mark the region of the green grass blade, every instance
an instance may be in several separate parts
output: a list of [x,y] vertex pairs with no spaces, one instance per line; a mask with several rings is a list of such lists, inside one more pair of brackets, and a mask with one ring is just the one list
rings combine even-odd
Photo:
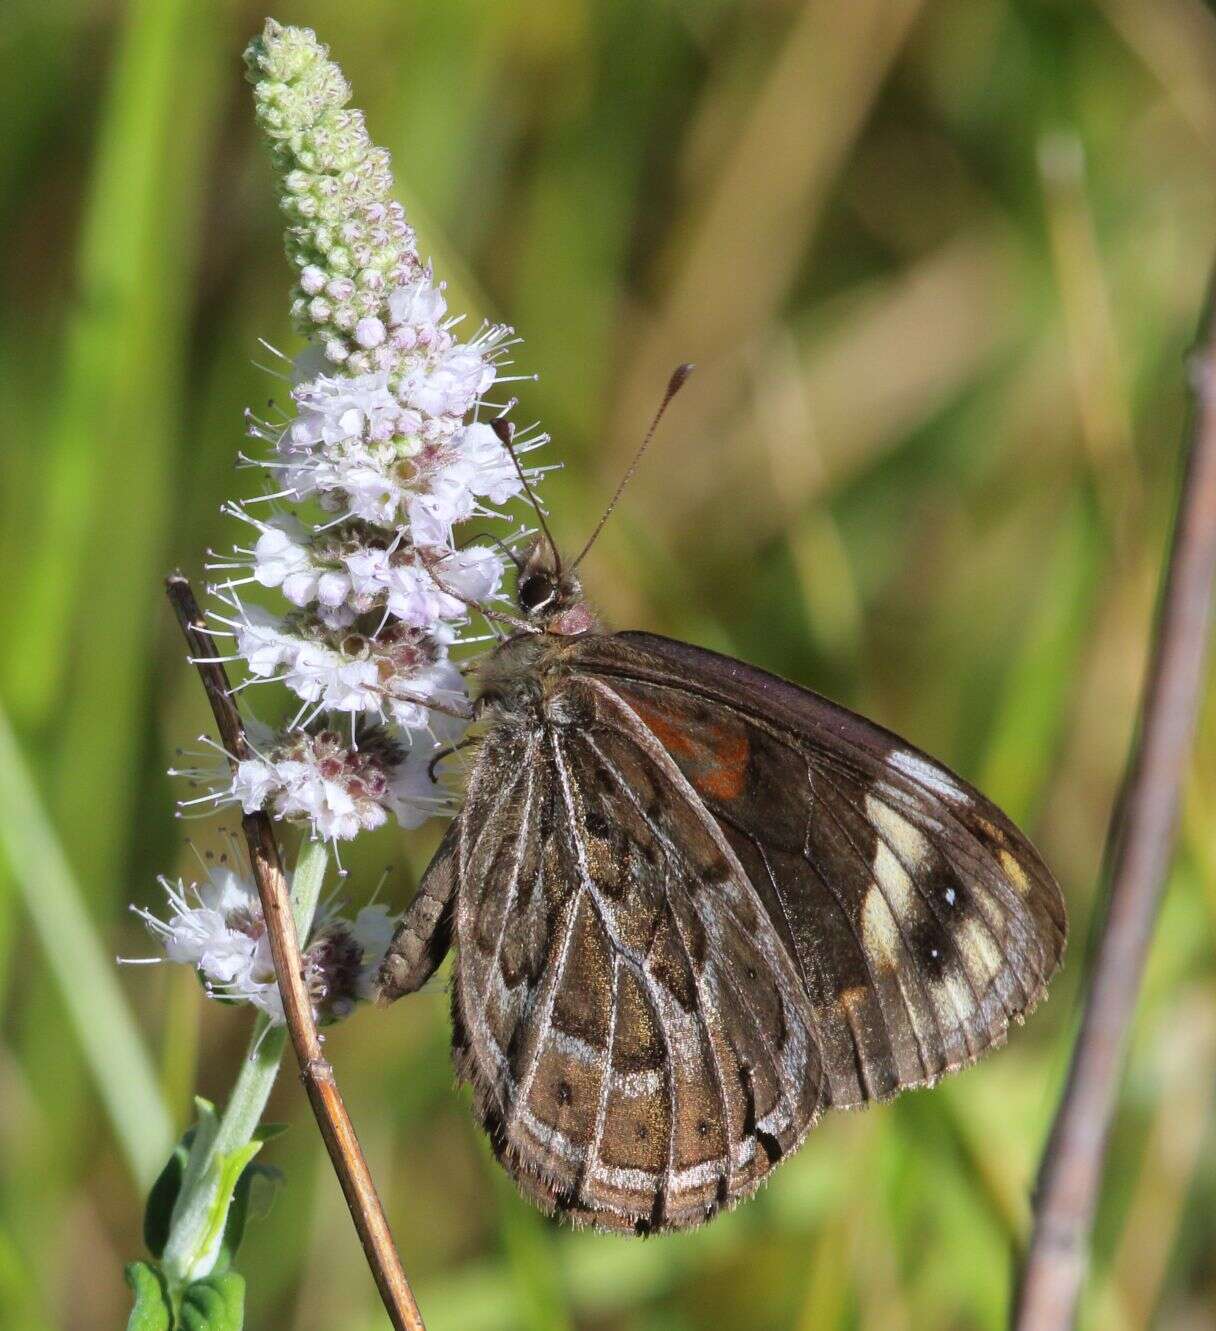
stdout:
[[[181,205],[181,195],[165,188],[168,163],[177,156],[183,123],[191,119],[180,53],[189,45],[190,0],[136,0],[128,15],[99,129],[92,179],[78,247],[75,301],[67,321],[61,375],[46,436],[40,445],[45,469],[40,481],[46,509],[29,528],[30,546],[21,613],[14,616],[6,694],[18,720],[42,715],[60,689],[68,654],[58,648],[87,566],[80,558],[80,541],[97,503],[99,481],[116,465],[138,483],[142,437],[160,425],[158,405],[166,369],[162,310],[182,298],[167,265],[178,246],[168,232],[172,215]],[[146,524],[153,515],[141,511],[131,528]],[[27,670],[29,660],[44,662],[44,669]]]
[[1102,536],[1091,497],[1078,493],[1064,516],[1037,609],[1027,628],[1026,635],[1010,670],[994,721],[979,784],[1017,820],[1027,821],[1037,797],[1043,792],[1059,747],[1059,738],[1078,661],[1089,632],[1101,563]]
[[157,1084],[155,1071],[97,932],[82,903],[80,891],[34,787],[6,715],[0,711],[0,839],[15,884],[41,942],[84,1056],[130,1169],[141,1188],[148,1188],[163,1164],[172,1143],[172,1126]]

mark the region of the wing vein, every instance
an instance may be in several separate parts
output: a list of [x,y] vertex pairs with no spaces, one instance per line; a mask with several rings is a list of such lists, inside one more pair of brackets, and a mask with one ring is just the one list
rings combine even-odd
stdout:
[[[535,781],[534,763],[526,760],[524,767],[527,773],[527,792],[523,807],[523,813],[516,841],[516,851],[500,924],[494,948],[487,967],[481,1002],[483,1010],[487,1007],[494,974],[500,966],[503,945],[510,920],[510,912],[516,898],[527,838],[532,822],[532,797]],[[532,738],[529,745],[529,758],[534,758],[537,742]]]
[[[546,981],[542,1027],[529,1058],[527,1070],[512,1105],[507,1126],[509,1132],[513,1128],[521,1104],[526,1106],[537,1071],[541,1063],[558,991],[563,980],[583,896],[583,885],[579,884],[575,891],[571,893],[562,924],[560,945]],[[563,783],[563,796],[571,813],[570,834],[576,849],[576,859],[582,860],[581,847],[576,835],[565,770],[561,763],[556,734],[548,731],[557,764],[558,773]]]

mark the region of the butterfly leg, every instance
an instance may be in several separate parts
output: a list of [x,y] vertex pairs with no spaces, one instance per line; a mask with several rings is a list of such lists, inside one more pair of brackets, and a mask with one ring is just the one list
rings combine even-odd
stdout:
[[377,982],[377,1001],[384,1006],[405,994],[417,991],[438,969],[451,945],[460,818],[451,824],[393,938],[380,969]]

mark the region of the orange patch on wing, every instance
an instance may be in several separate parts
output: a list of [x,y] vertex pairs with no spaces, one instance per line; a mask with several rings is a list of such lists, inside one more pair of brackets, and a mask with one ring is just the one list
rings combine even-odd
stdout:
[[685,717],[674,711],[662,709],[632,698],[631,705],[646,725],[670,753],[695,789],[700,793],[717,799],[732,800],[741,795],[745,783],[750,744],[745,731],[739,727],[710,723]]

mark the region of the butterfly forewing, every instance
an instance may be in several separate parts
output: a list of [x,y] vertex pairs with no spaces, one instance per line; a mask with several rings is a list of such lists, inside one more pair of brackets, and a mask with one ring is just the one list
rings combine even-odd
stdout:
[[855,1105],[932,1081],[980,1056],[1038,1001],[1062,954],[1067,926],[1058,887],[1029,842],[979,793],[889,732],[822,698],[736,661],[649,634],[592,634],[507,644],[496,656],[490,721],[472,767],[465,806],[429,868],[381,973],[385,997],[416,989],[441,959],[449,931],[460,947],[452,985],[457,1071],[473,1084],[477,1111],[503,1164],[536,1202],[580,1222],[639,1232],[696,1225],[753,1190],[777,1161],[797,1147],[823,1107]]
[[754,891],[795,960],[817,1015],[832,1105],[847,1106],[928,1082],[971,1061],[1005,1036],[1010,1018],[1019,1018],[1037,1002],[1060,960],[1065,939],[1064,912],[1058,889],[1034,848],[990,802],[950,772],[876,725],[807,691],[730,659],[643,633],[585,639],[578,669],[598,674],[663,742],[735,849]]

